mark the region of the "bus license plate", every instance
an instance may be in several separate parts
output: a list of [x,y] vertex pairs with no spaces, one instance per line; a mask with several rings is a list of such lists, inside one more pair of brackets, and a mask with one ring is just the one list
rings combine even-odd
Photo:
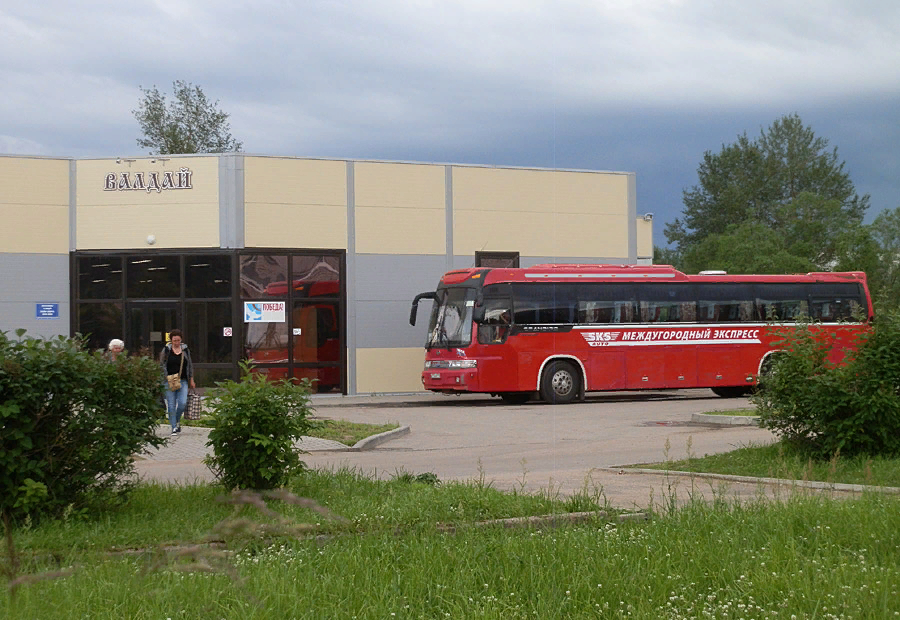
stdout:
[[441,378],[441,374],[439,373],[431,373],[430,377],[432,378],[430,379],[439,379]]

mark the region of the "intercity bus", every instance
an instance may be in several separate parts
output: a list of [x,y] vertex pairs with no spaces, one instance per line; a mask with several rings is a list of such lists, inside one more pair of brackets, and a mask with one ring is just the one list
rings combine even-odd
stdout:
[[790,275],[730,275],[718,270],[688,276],[670,266],[547,264],[524,268],[472,268],[446,272],[435,291],[415,296],[409,322],[415,326],[418,303],[423,299],[434,300],[426,340],[426,359],[422,379],[425,389],[445,393],[489,393],[517,405],[538,395],[549,403],[568,403],[594,391],[692,388],[710,388],[722,398],[744,395],[757,385],[778,345],[780,329],[800,319],[835,336],[829,359],[839,363],[874,317],[864,272],[827,272]]

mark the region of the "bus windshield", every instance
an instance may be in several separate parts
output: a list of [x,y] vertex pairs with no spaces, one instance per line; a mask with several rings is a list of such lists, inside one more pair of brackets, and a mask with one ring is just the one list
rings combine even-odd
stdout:
[[467,288],[438,289],[436,302],[433,307],[429,323],[428,335],[425,343],[426,348],[457,347],[462,347],[471,345],[473,312],[475,295],[474,289]]

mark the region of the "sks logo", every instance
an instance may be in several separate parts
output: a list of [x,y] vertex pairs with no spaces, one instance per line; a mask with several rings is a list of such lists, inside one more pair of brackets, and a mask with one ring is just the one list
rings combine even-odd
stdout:
[[611,343],[619,340],[621,332],[582,332],[581,334],[589,346],[594,347],[607,346]]

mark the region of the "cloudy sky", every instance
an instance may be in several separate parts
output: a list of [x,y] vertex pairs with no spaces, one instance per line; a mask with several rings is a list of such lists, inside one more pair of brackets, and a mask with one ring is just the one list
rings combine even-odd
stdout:
[[872,194],[869,220],[881,210],[900,206],[900,3],[895,0],[440,0],[256,0],[161,0],[140,2],[91,0],[2,1],[0,9],[0,153],[82,157],[138,155],[139,128],[131,113],[141,98],[140,86],[156,86],[168,94],[175,79],[196,83],[231,116],[232,133],[248,153],[630,171],[637,174],[638,213],[654,212],[655,244],[664,245],[663,226],[682,213],[682,190],[697,183],[696,171],[705,150],[717,151],[745,131],[753,137],[783,115],[794,113],[837,148],[859,192]]

